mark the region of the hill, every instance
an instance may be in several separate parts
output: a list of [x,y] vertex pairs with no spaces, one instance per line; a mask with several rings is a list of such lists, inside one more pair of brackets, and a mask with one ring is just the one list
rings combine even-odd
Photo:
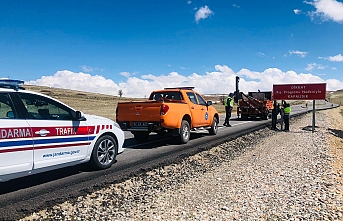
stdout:
[[[80,91],[65,89],[56,88],[41,86],[27,85],[23,86],[28,90],[35,91],[53,97],[74,108],[88,114],[92,114],[105,117],[110,119],[115,120],[115,112],[117,105],[118,101],[140,100],[144,100],[144,98],[128,98],[102,94]],[[215,95],[206,95],[204,96],[206,100],[210,100],[214,102],[213,106],[216,108],[219,113],[225,113],[224,107],[220,101],[223,99],[224,95],[220,94]],[[339,104],[343,104],[343,89],[338,91],[330,92],[327,93],[328,101],[332,103]],[[294,104],[305,103],[302,101],[296,101],[291,103]],[[237,109],[234,107],[234,111]]]

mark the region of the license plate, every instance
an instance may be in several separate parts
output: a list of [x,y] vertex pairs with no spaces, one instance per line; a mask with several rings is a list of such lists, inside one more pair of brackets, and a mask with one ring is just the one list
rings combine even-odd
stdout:
[[146,122],[132,122],[132,126],[148,126],[148,123]]

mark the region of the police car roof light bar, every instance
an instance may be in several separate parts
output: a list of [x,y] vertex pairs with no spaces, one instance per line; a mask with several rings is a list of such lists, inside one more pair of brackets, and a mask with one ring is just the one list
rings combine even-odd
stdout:
[[21,89],[25,89],[21,86],[24,84],[24,81],[20,80],[6,79],[0,78],[0,87],[5,88],[13,89],[16,90]]

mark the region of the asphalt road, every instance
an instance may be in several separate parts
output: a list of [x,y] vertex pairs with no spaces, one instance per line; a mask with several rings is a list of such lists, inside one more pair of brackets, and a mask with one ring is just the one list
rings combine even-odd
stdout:
[[[222,127],[225,116],[221,114],[219,128],[217,135],[209,135],[207,130],[197,130],[192,132],[190,141],[186,144],[178,145],[176,138],[169,135],[161,136],[152,134],[146,143],[140,144],[135,140],[130,132],[125,132],[126,139],[124,145],[125,149],[123,153],[117,156],[117,162],[110,168],[106,170],[96,171],[90,170],[86,164],[57,170],[8,181],[0,184],[0,220],[17,220],[31,213],[54,205],[69,200],[75,199],[81,195],[85,195],[113,183],[120,182],[130,177],[152,169],[161,166],[179,162],[185,157],[192,155],[243,135],[262,128],[270,126],[272,120],[257,120],[243,121],[237,118],[236,114],[232,116],[231,123],[232,127]],[[305,113],[312,110],[312,103],[308,108],[299,106],[292,106],[292,113],[291,117]],[[331,104],[325,102],[316,106],[316,109],[324,109],[331,108]],[[308,127],[312,125],[304,125],[304,127]],[[308,123],[311,124],[311,118]]]

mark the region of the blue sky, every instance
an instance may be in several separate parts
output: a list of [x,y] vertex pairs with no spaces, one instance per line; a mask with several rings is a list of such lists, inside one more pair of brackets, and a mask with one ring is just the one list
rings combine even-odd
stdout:
[[240,87],[242,91],[272,90],[272,84],[289,83],[310,83],[327,82],[327,90],[343,89],[343,0],[309,0],[305,1],[285,0],[194,0],[190,1],[178,0],[111,1],[69,0],[50,1],[0,0],[0,77],[25,80],[27,83],[117,95],[119,89],[123,90],[123,96],[132,97],[148,96],[152,90],[168,87],[185,86],[195,86],[196,90],[204,94],[217,93],[228,93],[234,90],[235,75],[241,77]]

